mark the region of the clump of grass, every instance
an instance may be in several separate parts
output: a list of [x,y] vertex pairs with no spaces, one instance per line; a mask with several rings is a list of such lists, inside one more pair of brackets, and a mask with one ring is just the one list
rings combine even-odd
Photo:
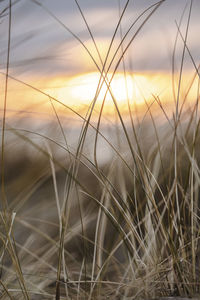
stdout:
[[[97,51],[100,63],[98,64],[83,42],[50,11],[37,1],[33,1],[76,38],[83,46],[99,71],[100,77],[95,97],[84,116],[36,88],[9,75],[9,46],[7,63],[6,82],[10,79],[15,80],[46,96],[51,105],[56,121],[49,126],[46,133],[20,128],[20,124],[14,127],[6,122],[6,100],[2,125],[2,198],[0,219],[1,223],[0,282],[2,299],[107,299],[118,299],[155,298],[167,296],[185,296],[192,297],[199,293],[200,256],[199,195],[200,180],[199,169],[200,158],[198,151],[200,145],[198,104],[199,92],[197,90],[197,100],[191,111],[186,111],[181,104],[180,93],[185,51],[190,53],[186,43],[193,0],[191,1],[186,33],[182,36],[183,46],[183,54],[174,116],[170,117],[164,109],[160,100],[156,95],[152,95],[152,105],[146,103],[146,112],[143,119],[133,118],[131,106],[129,102],[129,121],[124,118],[112,93],[110,85],[120,63],[123,63],[124,75],[126,79],[126,67],[123,59],[129,47],[142,28],[165,1],[158,2],[147,9],[133,22],[127,32],[123,35],[121,26],[129,1],[123,7],[114,33],[104,62],[78,0],[75,2]],[[111,94],[116,112],[116,122],[110,129],[109,135],[103,131],[102,121],[106,94],[95,124],[92,118],[95,111],[95,104],[103,83],[107,84],[107,93]],[[70,145],[66,135],[66,127],[55,106],[55,102],[72,111],[83,123],[74,146]],[[119,30],[121,34],[121,41],[114,55],[110,57],[114,39]],[[160,123],[156,121],[153,111],[155,105],[159,108],[165,122]],[[104,149],[109,149],[111,157],[108,163],[101,163],[100,158]],[[127,43],[126,40],[136,24],[139,26]],[[115,61],[113,76],[109,80],[107,75]],[[8,9],[11,21],[11,0]],[[193,61],[196,76],[199,70]],[[22,154],[24,148],[29,155]],[[10,149],[15,149],[15,157]]]

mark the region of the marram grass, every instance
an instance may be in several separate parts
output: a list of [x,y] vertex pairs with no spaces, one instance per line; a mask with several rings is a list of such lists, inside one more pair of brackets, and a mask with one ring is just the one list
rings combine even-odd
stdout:
[[[185,52],[191,55],[187,46],[187,29],[183,41],[183,52],[179,78],[178,92],[173,116],[169,117],[160,100],[156,95],[152,95],[152,105],[146,103],[146,112],[143,117],[138,118],[133,114],[129,102],[129,116],[124,117],[110,89],[110,80],[107,75],[116,58],[113,77],[131,44],[142,28],[165,1],[160,1],[148,8],[131,26],[123,37],[121,30],[121,42],[113,57],[109,56],[112,45],[120,26],[129,2],[128,0],[121,13],[104,62],[101,58],[101,53],[97,51],[101,63],[97,64],[93,56],[78,37],[71,32],[74,38],[79,41],[88,53],[100,72],[100,78],[95,97],[88,108],[87,113],[83,115],[78,112],[71,110],[81,122],[81,130],[75,130],[76,138],[72,145],[67,138],[68,125],[64,124],[56,109],[55,103],[63,104],[50,95],[9,75],[9,61],[10,41],[8,45],[6,80],[16,80],[46,97],[50,103],[56,120],[50,124],[44,123],[45,128],[33,130],[22,128],[20,119],[13,127],[6,118],[6,87],[3,121],[2,120],[1,174],[2,182],[0,225],[0,299],[120,299],[151,299],[171,296],[194,297],[200,292],[200,240],[199,210],[200,202],[200,173],[199,168],[200,160],[199,149],[200,145],[198,101],[199,97],[197,90],[197,100],[188,110],[184,109],[187,98],[181,99],[180,91]],[[107,92],[111,94],[115,110],[115,119],[110,126],[102,125],[105,98],[94,122],[95,104],[103,82],[107,85]],[[127,35],[144,14],[146,18],[140,23],[139,28],[132,36],[128,44],[123,45]],[[57,22],[69,32],[70,30],[51,12],[39,2],[34,1],[35,5],[39,5]],[[99,50],[79,3],[75,1],[97,50]],[[155,119],[154,106],[159,108],[162,121]],[[8,19],[12,19],[12,1],[10,1]],[[191,0],[189,9],[188,26],[193,2]],[[198,69],[192,59],[197,77]],[[11,21],[8,32],[11,40]],[[126,78],[126,69],[124,64],[124,75]]]

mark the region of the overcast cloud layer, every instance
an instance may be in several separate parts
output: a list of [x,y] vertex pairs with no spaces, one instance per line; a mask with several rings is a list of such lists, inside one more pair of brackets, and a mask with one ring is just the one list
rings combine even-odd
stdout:
[[[85,49],[75,38],[72,34],[72,32],[81,40],[92,54],[99,67],[101,62],[97,54],[92,40],[75,1],[73,0],[40,0],[36,3],[28,0],[13,1],[12,14],[11,45],[11,50],[10,65],[12,73],[16,75],[41,75],[81,73],[88,71],[95,71],[97,68]],[[127,52],[125,57],[127,69],[132,69],[140,72],[147,71],[170,70],[172,63],[172,56],[177,30],[176,22],[179,23],[182,15],[181,31],[184,36],[187,22],[190,3],[190,0],[166,0],[151,17],[139,33]],[[82,10],[99,49],[103,60],[104,59],[119,18],[120,9],[118,0],[79,0],[78,2]],[[198,66],[200,60],[199,43],[200,21],[199,23],[200,7],[200,0],[194,0],[193,5],[187,44],[196,63]],[[142,0],[130,0],[129,4],[121,24],[122,36],[126,33],[128,29],[142,12],[156,1]],[[7,51],[8,23],[8,15],[4,10],[9,2],[5,0],[0,2],[0,11],[1,15],[0,22],[0,68],[5,70]],[[142,22],[148,13],[147,13],[133,27],[124,43],[123,48],[124,49],[135,33],[138,27]],[[176,51],[176,64],[178,69],[178,67],[183,49],[183,43],[179,35]],[[109,60],[110,61],[120,41],[120,35],[118,30],[110,55]],[[188,55],[186,55],[185,64],[187,68],[193,68]],[[121,48],[112,66],[114,68],[122,50]],[[121,11],[126,4],[126,0],[120,0]],[[71,33],[64,27],[65,25],[71,32]],[[57,19],[53,18],[52,13]],[[42,3],[43,7],[39,4]]]

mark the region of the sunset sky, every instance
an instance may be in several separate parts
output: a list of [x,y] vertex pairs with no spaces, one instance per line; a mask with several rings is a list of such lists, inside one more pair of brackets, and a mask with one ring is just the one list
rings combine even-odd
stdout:
[[[85,49],[75,38],[72,33],[78,37],[92,54],[98,66],[102,66],[93,42],[76,3],[79,4],[97,45],[102,60],[104,60],[121,12],[126,4],[126,0],[103,0],[99,1],[89,0],[81,0],[77,2],[73,0],[13,1],[11,36],[10,67],[9,73],[16,78],[29,83],[59,98],[68,97],[66,104],[75,103],[77,97],[84,102],[86,97],[94,97],[95,89],[98,83],[97,68]],[[184,37],[187,23],[190,4],[190,0],[166,0],[149,19],[132,43],[124,57],[126,71],[139,76],[137,80],[139,85],[145,85],[150,93],[154,92],[158,93],[166,89],[165,85],[171,75],[173,51],[177,32],[177,24],[182,19],[180,30]],[[157,1],[145,0],[130,0],[122,20],[121,26],[116,35],[108,60],[107,67],[120,42],[120,30],[123,36],[141,13]],[[193,4],[187,41],[187,45],[197,66],[200,60],[199,43],[200,22],[199,24],[200,0],[194,0]],[[5,72],[7,58],[8,14],[4,10],[8,5],[9,1],[5,0],[0,3],[1,20],[0,29],[0,37],[1,49],[0,62],[1,70]],[[179,34],[175,54],[175,71],[179,72],[181,58],[183,50],[183,43]],[[149,10],[132,28],[123,44],[124,49],[151,10]],[[184,69],[185,73],[194,71],[194,67],[186,50],[184,62]],[[123,49],[119,49],[118,53],[109,71],[114,69]],[[123,63],[119,64],[118,72],[123,72]],[[91,95],[87,94],[86,90],[93,85]],[[149,79],[140,80],[141,76],[145,77],[147,73]],[[136,86],[129,85],[132,93]],[[11,95],[13,92],[12,83],[10,83]],[[79,82],[75,78],[84,81],[83,85]],[[123,99],[124,95],[119,96],[119,101]],[[124,85],[118,81],[117,85]],[[149,73],[153,76],[151,80]],[[92,79],[91,73],[94,75]]]

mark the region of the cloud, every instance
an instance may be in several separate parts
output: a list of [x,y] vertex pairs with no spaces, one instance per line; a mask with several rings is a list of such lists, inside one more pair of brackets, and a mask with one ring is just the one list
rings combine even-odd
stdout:
[[[25,74],[29,73],[42,74],[70,73],[96,70],[95,66],[84,48],[67,29],[58,22],[44,9],[30,1],[21,1],[13,7],[12,15],[11,52],[10,67],[15,74]],[[179,21],[188,0],[178,1],[167,0],[151,18],[147,22],[133,42],[125,56],[127,68],[130,66],[130,60],[134,68],[141,70],[165,70],[171,68],[171,60],[174,43],[177,31],[175,20]],[[79,3],[86,18],[101,53],[102,59],[104,59],[119,18],[118,3],[116,0],[103,0],[99,1],[87,0],[80,0]],[[100,62],[91,38],[86,26],[76,5],[75,1],[60,0],[58,6],[58,2],[53,0],[39,1],[45,6],[86,45],[93,55],[95,59],[100,65]],[[193,9],[188,40],[188,45],[197,63],[199,58],[199,42],[197,38],[199,30],[199,24],[198,13],[200,6],[200,1],[194,0]],[[129,5],[122,21],[122,34],[123,36],[139,14],[150,5],[156,2],[147,0],[130,1]],[[0,66],[3,70],[6,65],[8,21],[8,17],[4,16],[0,29],[1,48],[0,51]],[[134,35],[145,16],[132,28],[123,45],[123,50]],[[111,59],[120,42],[120,35],[118,31],[110,56]],[[181,56],[183,45],[181,39],[179,39],[176,52],[177,62]],[[185,12],[181,29],[184,34],[188,13],[188,6]],[[120,50],[113,66],[114,67],[120,56]],[[0,3],[0,11],[5,5],[4,1]],[[124,7],[126,1],[121,0],[121,7]]]

